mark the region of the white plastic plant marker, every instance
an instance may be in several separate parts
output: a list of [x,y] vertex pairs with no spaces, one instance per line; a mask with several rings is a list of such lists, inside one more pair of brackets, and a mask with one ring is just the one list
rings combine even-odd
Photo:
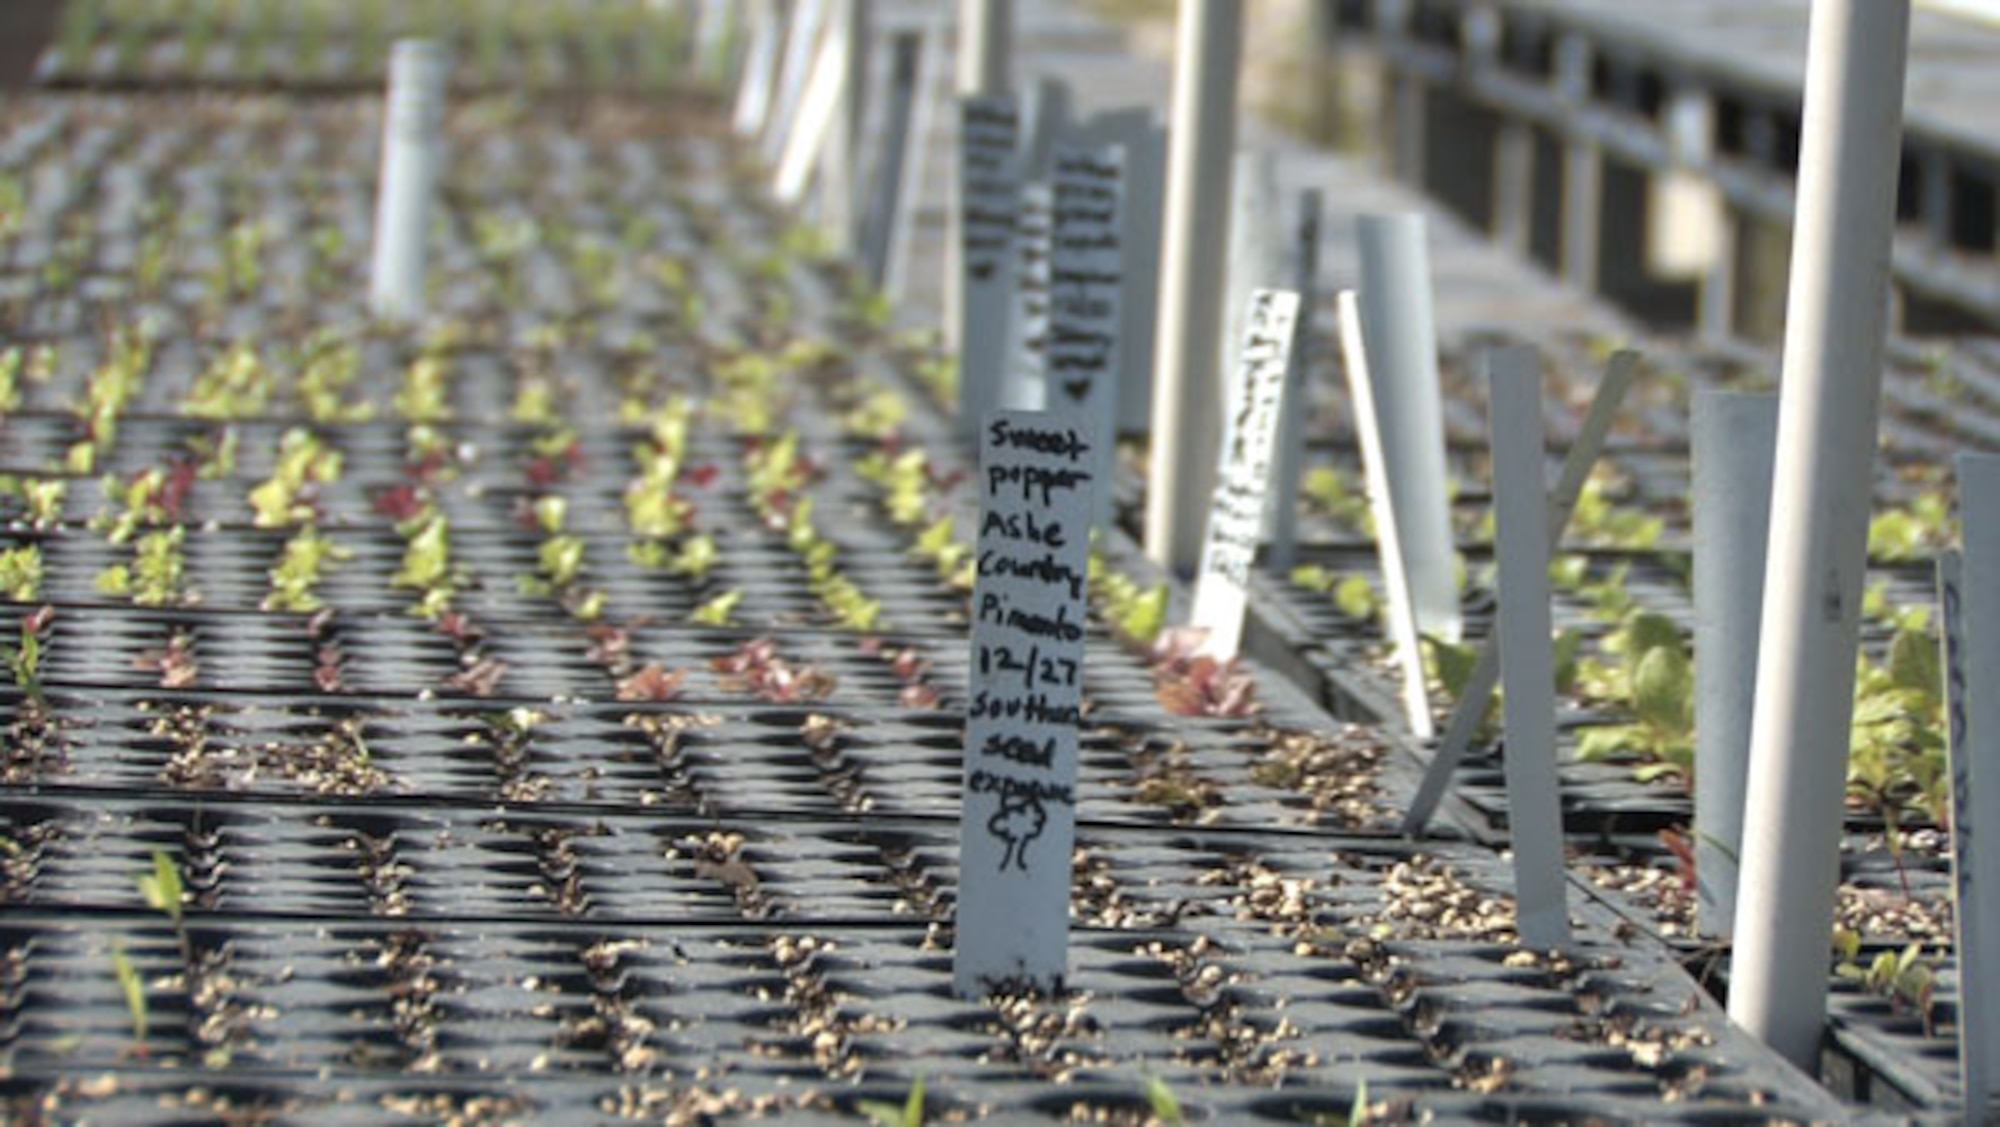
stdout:
[[958,92],[961,97],[1000,95],[1012,91],[1011,76],[1013,60],[1014,17],[1012,0],[958,0]]
[[[1487,638],[1474,665],[1402,824],[1401,831],[1409,837],[1423,834],[1451,778],[1482,721],[1500,674],[1498,637]],[[1549,554],[1555,554],[1584,484],[1601,453],[1614,418],[1637,372],[1638,353],[1622,350],[1612,355],[1591,407],[1570,448],[1549,501]]]
[[789,135],[784,138],[773,190],[779,202],[795,206],[803,199],[835,125],[835,118],[845,107],[842,90],[847,75],[848,39],[845,28],[829,25],[821,37]]
[[1499,593],[1496,625],[1504,684],[1505,787],[1514,870],[1518,929],[1523,947],[1540,950],[1563,948],[1569,940],[1554,712],[1554,659],[1551,638],[1549,521],[1539,355],[1530,347],[1505,347],[1487,351]]
[[1040,75],[1026,89],[1022,106],[1021,161],[1025,177],[1038,180],[1047,178],[1055,145],[1067,139],[1073,129],[1073,95],[1067,83],[1052,75]]
[[1061,992],[1065,977],[1077,777],[1077,738],[1087,617],[1087,578],[1095,453],[1083,428],[1045,413],[995,412],[980,430],[982,497],[961,812],[960,889],[957,903],[954,991],[972,1000],[999,991]]
[[1193,597],[1190,624],[1205,633],[1198,652],[1222,660],[1233,659],[1239,651],[1248,597],[1250,576],[1258,546],[1289,359],[1299,311],[1299,295],[1288,291],[1258,290],[1250,296],[1231,407],[1224,419],[1219,465]]
[[770,116],[782,42],[783,29],[773,0],[749,0],[750,39],[738,87],[732,120],[733,129],[739,136],[752,137],[761,132]]
[[1008,368],[1008,351],[1014,284],[1014,242],[1020,191],[1017,155],[1018,116],[1015,98],[1003,95],[962,99],[960,139],[958,332],[959,354],[959,425],[968,438],[976,437],[982,420],[998,405]]
[[[1974,678],[1968,667],[1968,635],[1963,556],[1957,551],[1945,550],[1937,558],[1938,598],[1950,761],[1954,950],[1962,954],[1958,961],[1960,1004],[1958,1030],[1959,1071],[1964,1103],[1963,1122],[1972,1127],[1991,1121],[1994,1076],[2000,1073],[1990,1011],[1968,1000],[1989,997],[1995,967],[1991,928],[1985,918],[1993,898],[1981,882],[1992,879],[1993,868],[1983,866],[1980,851],[1985,835],[1977,832],[1977,825],[1992,826],[1990,818],[1981,823],[1975,811],[1975,778],[1981,765],[1975,763],[1972,716]],[[1981,687],[1985,695],[1993,692],[1990,673]],[[1988,759],[1986,775],[1997,774]]]
[[1045,404],[1046,353],[1049,329],[1051,269],[1050,250],[1053,233],[1054,190],[1050,182],[1040,181],[1022,184],[1014,235],[1014,287],[1009,325],[1010,347],[999,407],[1016,410],[1041,410]]
[[426,302],[426,244],[437,180],[441,172],[447,59],[441,44],[430,40],[406,39],[397,41],[391,53],[371,268],[370,307],[376,317],[394,321],[412,321],[422,317]]
[[841,45],[841,72],[838,82],[838,104],[825,143],[819,146],[814,176],[819,186],[823,226],[832,234],[834,251],[851,259],[860,259],[863,235],[861,202],[874,161],[866,141],[874,47],[873,0],[840,0],[836,25]]
[[1947,688],[1950,724],[1956,877],[1961,899],[1957,922],[1961,997],[1974,1000],[1960,1005],[1962,1070],[1970,1120],[1985,1121],[2000,1081],[2000,1040],[1985,1002],[2000,985],[2000,836],[2000,756],[1994,753],[2000,737],[2000,616],[2000,564],[2000,456],[1964,453],[1956,459],[1964,542],[1959,598],[1943,600],[1948,643],[1956,626],[1958,659],[1947,663]]
[[1056,417],[1078,421],[1094,446],[1093,472],[1100,483],[1093,526],[1108,527],[1112,516],[1116,418],[1122,345],[1120,327],[1123,314],[1123,149],[1116,145],[1094,148],[1060,145],[1053,152],[1054,217],[1050,257],[1050,303],[1046,362],[1048,403]]
[[[1276,152],[1267,148],[1238,152],[1232,183],[1230,242],[1227,261],[1224,329],[1217,356],[1221,372],[1231,372],[1234,360],[1232,350],[1242,338],[1251,295],[1259,289],[1290,288],[1284,269],[1284,237]],[[1225,388],[1230,395],[1241,389],[1232,384]]]
[[1402,695],[1406,721],[1413,735],[1426,740],[1435,735],[1419,629],[1402,554],[1401,537],[1394,520],[1393,478],[1385,471],[1382,441],[1358,302],[1353,291],[1341,291],[1336,298],[1339,336],[1353,417],[1363,461],[1386,596],[1388,629],[1402,676]]
[[1696,733],[1693,831],[1697,880],[1697,924],[1704,934],[1727,936],[1733,926],[1743,825],[1743,796],[1747,777],[1771,487],[1779,405],[1774,395],[1704,391],[1695,395],[1691,427],[1695,709]]
[[1096,115],[1076,125],[1068,138],[1076,145],[1117,145],[1123,154],[1121,259],[1123,276],[1121,288],[1122,304],[1119,333],[1119,374],[1116,401],[1116,426],[1119,434],[1149,434],[1156,339],[1155,319],[1159,306],[1162,218],[1167,148],[1165,132],[1149,108],[1133,107]]
[[[906,296],[917,226],[917,201],[921,199],[927,172],[928,138],[939,101],[936,91],[944,58],[941,29],[934,21],[906,38],[898,38],[895,67],[897,90],[908,90],[909,110],[896,134],[897,170],[894,195],[886,201],[879,228],[879,237],[882,291],[893,301],[900,301]],[[885,162],[883,184],[891,183]]]
[[1425,220],[1419,213],[1357,216],[1356,229],[1360,259],[1359,295],[1387,472],[1395,481],[1396,523],[1401,536],[1418,621],[1424,634],[1455,642],[1463,632],[1450,515],[1433,301]]
[[784,147],[794,133],[800,112],[805,106],[806,88],[825,36],[828,0],[792,0],[785,30],[784,44],[773,88],[770,111],[759,140],[760,153],[766,166],[776,166],[781,161]]
[[1273,471],[1272,500],[1266,515],[1267,557],[1274,570],[1288,574],[1296,561],[1296,520],[1304,460],[1305,433],[1312,408],[1311,371],[1315,351],[1314,312],[1318,305],[1319,250],[1323,196],[1318,188],[1300,192],[1298,220],[1291,251],[1292,286],[1301,297],[1300,322],[1292,350],[1285,399],[1281,414],[1278,455]]
[[1179,8],[1160,278],[1156,320],[1145,541],[1147,555],[1176,575],[1189,576],[1199,565],[1204,546],[1203,520],[1211,500],[1224,399],[1218,357],[1224,310],[1216,272],[1228,252],[1231,190],[1242,35],[1242,0],[1186,0]]
[[1828,985],[1824,954],[1834,915],[1880,396],[1909,24],[1909,0],[1819,0],[1811,6],[1802,139],[1783,356],[1779,428],[1734,948],[1728,1015],[1809,1074],[1820,1060]]

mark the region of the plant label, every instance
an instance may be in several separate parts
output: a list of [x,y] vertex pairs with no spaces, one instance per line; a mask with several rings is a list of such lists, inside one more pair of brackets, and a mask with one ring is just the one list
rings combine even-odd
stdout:
[[[1985,890],[1974,876],[1990,880],[1990,871],[1980,870],[1972,848],[1992,827],[1990,823],[1975,824],[1972,757],[1963,560],[1959,552],[1947,550],[1938,556],[1938,595],[1948,739],[1953,848],[1951,858],[1955,900],[1955,948],[1959,953],[1959,990],[1961,999],[1988,998],[1995,963],[1983,956],[1981,926]],[[1983,1005],[1960,1003],[1959,1073],[1967,1109],[1985,1109],[1991,1101],[1994,1078],[2000,1071],[1992,1030],[1992,1017]],[[1969,1113],[1968,1122],[1980,1117]]]
[[1355,230],[1362,282],[1358,292],[1387,470],[1395,479],[1396,517],[1419,623],[1424,633],[1456,642],[1462,630],[1451,525],[1431,274],[1424,215],[1358,215]]
[[1010,327],[1014,342],[1009,351],[1014,364],[1002,396],[1001,407],[1019,410],[1040,410],[1045,404],[1045,377],[1050,308],[1050,255],[1054,201],[1052,185],[1038,182],[1022,184],[1015,232],[1016,280]]
[[796,205],[802,200],[825,147],[837,113],[842,112],[845,104],[842,89],[850,47],[843,29],[830,26],[821,37],[790,134],[783,139],[782,155],[774,182],[774,194],[783,204]]
[[1691,433],[1695,707],[1694,838],[1698,925],[1705,935],[1729,936],[1736,908],[1758,649],[1778,416],[1778,396],[1706,391],[1696,395],[1691,416]]
[[442,163],[441,144],[447,62],[442,46],[434,41],[410,39],[396,42],[391,58],[371,269],[370,307],[379,318],[414,321],[424,312],[426,259],[424,241],[430,225],[431,198]]
[[[1115,460],[1115,433],[1120,376],[1124,273],[1123,223],[1124,151],[1120,145],[1098,147],[1059,146],[1053,153],[1054,217],[1050,264],[1051,296],[1046,357],[1046,395],[1051,410],[1082,425],[1095,446],[1094,472],[1099,481],[1110,482]],[[1112,490],[1099,489],[1095,524],[1107,526],[1111,518]]]
[[733,128],[739,136],[753,136],[762,130],[770,114],[780,43],[781,28],[771,0],[753,3],[750,17],[751,35],[739,83],[732,121]]
[[761,141],[761,152],[766,165],[775,166],[781,160],[783,146],[793,133],[799,113],[805,103],[805,88],[821,43],[827,12],[827,0],[795,0],[785,23],[785,41],[772,98],[772,106]]
[[983,503],[978,537],[970,691],[965,743],[954,987],[965,998],[1028,989],[1060,993],[1065,976],[1077,778],[1077,733],[1085,652],[1086,582],[1096,460],[1090,437],[1080,425],[1048,413],[994,412],[980,434]]
[[928,144],[936,103],[937,71],[941,66],[940,32],[932,25],[895,33],[892,43],[891,83],[877,166],[877,184],[869,213],[868,253],[882,292],[898,302],[907,291],[907,278],[916,229],[917,205],[926,182]]
[[1301,323],[1292,349],[1286,388],[1286,405],[1282,408],[1272,500],[1267,508],[1266,525],[1269,564],[1280,573],[1289,573],[1296,560],[1296,516],[1303,470],[1306,423],[1311,411],[1311,375],[1315,344],[1313,310],[1317,307],[1323,193],[1315,188],[1298,193],[1298,223],[1291,242],[1289,267],[1295,289],[1301,296]]
[[961,99],[960,168],[960,288],[959,375],[960,421],[970,432],[997,406],[1007,369],[1014,282],[1014,243],[1021,191],[1016,148],[1020,121],[1015,101],[1009,94]]
[[1518,933],[1523,947],[1540,950],[1566,947],[1569,937],[1554,717],[1554,657],[1551,639],[1549,519],[1539,357],[1531,346],[1488,350],[1498,581],[1497,631],[1504,693],[1505,781],[1510,839],[1513,851]]
[[1230,388],[1224,420],[1217,483],[1196,581],[1191,624],[1206,632],[1200,652],[1225,661],[1239,651],[1251,570],[1259,541],[1288,363],[1299,311],[1299,296],[1291,291],[1257,290],[1250,295],[1237,374]]
[[1403,675],[1403,700],[1406,720],[1417,739],[1428,739],[1435,735],[1421,646],[1421,634],[1415,613],[1399,530],[1395,520],[1394,482],[1386,470],[1381,424],[1375,403],[1357,297],[1351,289],[1337,294],[1338,321],[1355,427],[1369,488],[1370,509],[1375,529],[1379,561],[1387,603],[1387,625]]
[[1957,597],[1944,599],[1944,626],[1958,654],[1946,667],[1956,876],[1962,900],[1955,916],[1960,933],[1957,947],[1962,996],[1975,1001],[1961,1005],[1961,1048],[1971,1120],[1987,1111],[2000,1083],[2000,1044],[1983,1001],[1992,998],[2000,968],[2000,895],[1992,888],[2000,869],[2000,757],[1993,752],[2000,735],[2000,524],[2000,456],[1966,452],[1956,458],[1964,539]]

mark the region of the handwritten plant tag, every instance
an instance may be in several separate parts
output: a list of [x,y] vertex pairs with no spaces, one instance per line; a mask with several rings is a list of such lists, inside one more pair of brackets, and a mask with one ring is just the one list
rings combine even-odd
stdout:
[[1010,322],[1012,369],[999,406],[1007,409],[1040,410],[1045,406],[1045,375],[1050,313],[1051,249],[1054,198],[1052,186],[1044,181],[1021,184],[1016,227],[1016,281]]
[[1020,203],[1020,179],[1017,152],[1019,113],[1014,97],[1004,95],[962,99],[961,105],[960,162],[960,300],[964,306],[960,335],[960,417],[967,429],[976,428],[999,403],[1008,368],[1014,285],[1015,235]]
[[1299,312],[1299,296],[1291,291],[1257,290],[1251,294],[1238,370],[1227,401],[1216,490],[1196,582],[1191,624],[1206,633],[1199,652],[1223,660],[1235,657],[1240,647],[1250,573],[1258,546],[1292,342]]
[[[1097,457],[1093,470],[1100,481],[1109,482],[1112,469],[1121,362],[1120,333],[1123,300],[1123,223],[1124,159],[1122,146],[1091,147],[1059,146],[1053,156],[1054,215],[1050,257],[1050,296],[1045,360],[1048,406],[1064,418],[1077,420],[1091,437]],[[1100,489],[1096,520],[1101,526],[1109,523],[1111,489]]]
[[1046,413],[994,412],[980,431],[983,504],[977,548],[970,696],[965,747],[954,986],[961,998],[1027,990],[1059,994],[1065,978],[1077,777],[1077,728],[1082,688],[1089,537],[1093,504],[1095,451],[1082,427]]

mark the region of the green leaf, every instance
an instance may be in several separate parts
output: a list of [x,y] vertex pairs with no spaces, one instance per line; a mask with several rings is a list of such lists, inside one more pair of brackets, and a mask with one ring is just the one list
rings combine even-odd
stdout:
[[1892,638],[1888,663],[1892,682],[1898,687],[1917,691],[1930,700],[1941,699],[1942,665],[1939,644],[1926,631],[1915,629],[1899,629]]
[[742,590],[730,589],[704,602],[690,613],[689,621],[696,624],[720,627],[730,625],[735,609],[744,597]]
[[1364,1127],[1369,1117],[1370,1102],[1367,1082],[1364,1076],[1358,1083],[1355,1096],[1348,1117],[1348,1127]]
[[163,850],[155,850],[152,854],[154,872],[138,877],[138,886],[149,907],[164,913],[177,924],[182,918],[184,890],[178,867],[172,857]]
[[1664,733],[1685,733],[1692,725],[1693,681],[1691,664],[1675,644],[1656,646],[1647,651],[1635,671],[1633,681],[1633,705],[1641,721]]
[[921,1127],[924,1121],[925,1081],[921,1075],[913,1080],[911,1090],[901,1105],[886,1101],[868,1100],[859,1101],[857,1105],[859,1111],[880,1127]]
[[1365,576],[1351,575],[1340,581],[1334,590],[1333,595],[1336,605],[1344,615],[1354,619],[1369,620],[1375,616],[1379,604],[1374,589]]
[[1155,1117],[1171,1127],[1177,1127],[1185,1123],[1184,1112],[1178,1099],[1169,1086],[1157,1076],[1149,1076],[1146,1081],[1145,1096]]
[[1433,674],[1448,694],[1455,700],[1462,695],[1478,660],[1478,651],[1469,644],[1455,643],[1426,635],[1423,639],[1425,652],[1429,656]]
[[1640,731],[1634,725],[1613,725],[1585,729],[1578,738],[1575,756],[1579,761],[1596,762],[1625,757],[1636,753],[1643,740]]
[[1579,656],[1585,635],[1578,629],[1570,628],[1560,632],[1553,641],[1555,691],[1563,695],[1572,695],[1576,690],[1579,672]]
[[111,948],[111,956],[116,977],[124,996],[136,1041],[143,1045],[147,1039],[149,1028],[149,1015],[144,981],[130,959],[122,943],[114,938]]
[[1607,639],[1607,647],[1625,655],[1629,661],[1636,663],[1653,649],[1664,646],[1679,649],[1682,645],[1680,628],[1670,619],[1655,612],[1639,611],[1628,616],[1621,628],[1613,639]]

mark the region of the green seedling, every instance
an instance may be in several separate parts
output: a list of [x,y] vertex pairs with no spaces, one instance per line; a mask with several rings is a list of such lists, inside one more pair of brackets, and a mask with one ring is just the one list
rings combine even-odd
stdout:
[[129,957],[121,941],[114,939],[111,946],[111,957],[116,978],[121,990],[128,1010],[134,1037],[141,1055],[145,1055],[149,1028],[149,1008],[144,980]]
[[913,1080],[910,1091],[901,1105],[885,1101],[863,1100],[857,1105],[860,1111],[879,1127],[922,1127],[925,1121],[925,1111],[926,1087],[924,1078],[920,1075]]
[[1926,956],[1920,943],[1911,943],[1899,951],[1882,951],[1865,968],[1859,964],[1861,939],[1857,933],[1843,928],[1836,931],[1835,944],[1839,957],[1835,970],[1837,976],[1888,1000],[1898,1012],[1906,1008],[1923,1019],[1927,1036],[1931,1033],[1937,981],[1937,968],[1934,960]]
[[732,589],[723,592],[702,603],[689,614],[690,623],[724,628],[732,624],[735,611],[745,595],[741,590]]
[[1183,1127],[1186,1115],[1178,1098],[1165,1081],[1156,1076],[1147,1076],[1144,1092],[1145,1097],[1154,1117],[1169,1127]]
[[0,552],[0,592],[14,602],[30,602],[39,598],[44,576],[44,564],[40,547],[35,544],[27,544]]

